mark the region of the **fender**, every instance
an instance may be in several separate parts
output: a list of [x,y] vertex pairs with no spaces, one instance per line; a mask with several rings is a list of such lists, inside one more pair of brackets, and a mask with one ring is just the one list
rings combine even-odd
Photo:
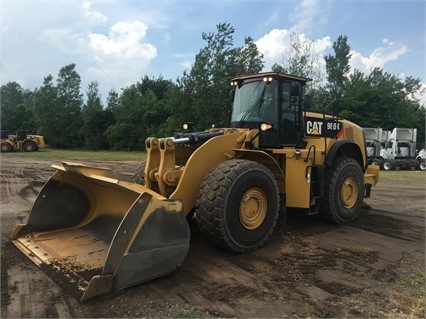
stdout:
[[259,150],[239,149],[235,149],[236,154],[236,158],[250,160],[261,163],[271,170],[275,177],[276,178],[280,193],[285,193],[285,181],[284,174],[281,168],[277,162],[268,154],[263,151]]
[[[197,195],[201,183],[210,170],[218,164],[231,158],[235,157],[235,150],[241,148],[249,131],[238,131],[214,137],[208,140],[199,147],[191,154],[186,163],[176,189],[173,192],[169,197],[171,199],[177,199],[183,201],[183,210],[186,215],[192,210],[195,205]],[[166,149],[161,152],[165,153],[161,156],[164,160],[166,153],[174,155],[174,148],[173,143],[166,143]],[[158,171],[160,176],[164,176],[160,162],[160,166]],[[169,160],[168,163],[174,163],[174,160]]]
[[259,150],[241,149],[233,149],[236,153],[236,158],[250,160],[258,162],[266,166],[271,171],[275,178],[279,189],[280,203],[280,215],[279,219],[281,223],[285,223],[286,219],[286,202],[285,181],[285,177],[283,172],[279,164],[268,154],[263,151]]
[[337,155],[345,155],[356,160],[364,172],[366,166],[363,157],[360,147],[353,141],[347,140],[337,140],[331,147],[327,153],[325,163],[327,167],[331,167],[333,163],[334,159]]

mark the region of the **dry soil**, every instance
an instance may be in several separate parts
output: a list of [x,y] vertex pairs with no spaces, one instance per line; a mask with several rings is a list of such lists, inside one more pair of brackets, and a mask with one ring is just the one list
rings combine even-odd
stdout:
[[[388,177],[373,189],[371,198],[365,200],[363,212],[355,222],[342,226],[326,224],[299,211],[288,211],[287,223],[278,225],[267,245],[255,252],[239,255],[217,249],[192,226],[190,251],[184,262],[177,270],[166,276],[147,283],[99,297],[82,304],[25,257],[10,241],[9,236],[16,224],[26,222],[34,200],[43,185],[54,171],[50,167],[52,161],[10,157],[1,159],[1,317],[6,318],[39,318],[58,317],[62,318],[185,317],[291,317],[295,318],[332,317],[354,317],[425,318],[425,185],[424,172],[407,172],[406,177],[394,179]],[[86,164],[113,168],[122,173],[131,176],[138,166],[137,162],[82,162]]]

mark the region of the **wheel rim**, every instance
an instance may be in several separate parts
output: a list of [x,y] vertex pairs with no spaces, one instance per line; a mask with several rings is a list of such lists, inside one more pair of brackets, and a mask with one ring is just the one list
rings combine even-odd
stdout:
[[426,163],[425,162],[421,162],[423,163],[420,163],[420,170],[424,170],[422,171],[426,170]]
[[245,229],[252,230],[258,228],[263,222],[266,216],[267,212],[267,199],[266,195],[262,189],[258,188],[251,188],[245,192],[240,201],[239,210],[239,218],[242,225]]
[[390,163],[389,162],[385,162],[383,166],[385,170],[390,170]]
[[4,144],[2,145],[1,146],[1,150],[4,152],[8,151],[8,146]]
[[349,209],[353,207],[356,203],[358,198],[359,188],[358,184],[355,178],[353,177],[348,177],[344,182],[342,185],[341,190],[341,201],[343,205],[346,209]]

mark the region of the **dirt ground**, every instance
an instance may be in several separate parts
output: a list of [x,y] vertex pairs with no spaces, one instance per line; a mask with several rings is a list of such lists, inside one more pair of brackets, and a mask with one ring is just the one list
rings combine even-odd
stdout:
[[[26,222],[33,202],[42,186],[52,174],[51,161],[3,157],[1,161],[1,318],[47,318],[51,317],[70,318],[177,317],[284,317],[303,318],[326,317],[352,317],[425,318],[425,177],[410,178],[410,174],[425,174],[421,172],[407,172],[407,177],[396,181],[391,178],[384,179],[372,191],[372,198],[365,200],[363,212],[355,222],[342,226],[325,224],[298,211],[289,211],[286,224],[279,224],[267,245],[255,252],[239,255],[219,250],[193,228],[189,253],[183,264],[171,274],[144,284],[96,298],[83,304],[53,281],[13,246],[8,237],[16,224]],[[134,162],[92,162],[91,165],[110,167],[131,176],[140,163]]]

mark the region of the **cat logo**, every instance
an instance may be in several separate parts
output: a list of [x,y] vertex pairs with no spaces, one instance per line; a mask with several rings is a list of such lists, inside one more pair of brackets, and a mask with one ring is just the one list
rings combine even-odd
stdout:
[[337,120],[333,119],[320,119],[312,117],[305,117],[305,134],[312,136],[321,136],[328,137],[337,138],[343,134],[343,127],[341,123]]
[[309,135],[322,135],[322,131],[323,121],[313,121],[310,120],[306,121],[306,133]]

